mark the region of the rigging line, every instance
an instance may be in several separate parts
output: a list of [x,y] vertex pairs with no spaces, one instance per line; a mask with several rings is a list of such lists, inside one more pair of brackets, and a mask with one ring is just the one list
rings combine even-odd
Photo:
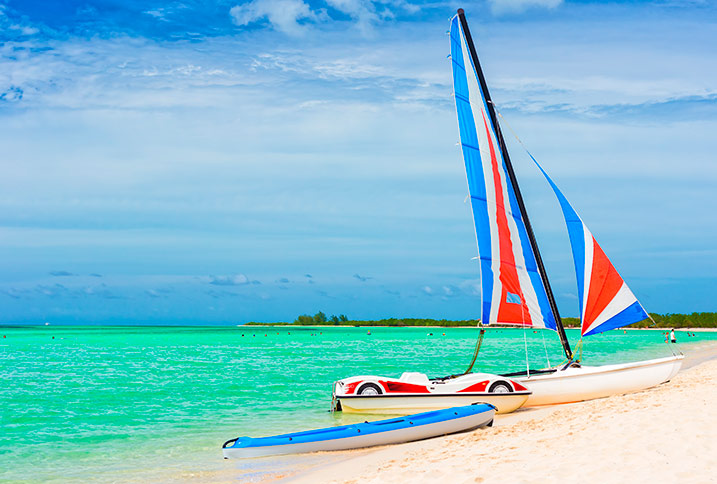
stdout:
[[668,345],[673,356],[677,356],[673,348],[673,346],[676,348],[680,355],[684,355],[684,354],[681,350],[676,340],[676,338],[674,343],[672,342],[671,337],[671,330],[666,332],[666,337],[668,341]]
[[662,336],[663,334],[665,338],[665,343],[668,344],[668,347],[673,357],[676,356],[676,355],[673,348],[672,349],[673,344],[671,343],[670,336],[670,331],[668,330],[663,333],[661,332]]
[[516,139],[523,148],[530,154],[529,150],[527,148],[510,124],[503,116],[494,102],[491,100],[487,102],[489,102],[493,107],[496,113],[501,119],[509,129],[511,133]]
[[547,347],[544,336],[544,332],[545,331],[541,330],[541,334],[544,346],[545,353],[547,362],[547,367],[550,368],[551,366],[549,357]]
[[477,326],[480,330],[478,341],[477,341],[472,360],[467,370],[462,374],[465,375],[470,373],[476,361],[483,339],[485,333],[485,329],[483,327],[482,322],[479,322]]
[[575,345],[573,354],[571,358],[564,362],[562,362],[557,366],[563,369],[569,368],[575,363],[579,364],[582,360],[583,340],[582,335]]
[[[670,331],[668,331],[664,334],[666,334],[666,340],[667,342],[672,355],[677,356],[673,348],[673,344],[671,341],[671,336]],[[657,323],[647,311],[644,312],[646,312],[648,317],[652,322],[651,326],[649,327],[653,327],[657,326]],[[683,355],[683,353],[675,341],[674,346],[676,346],[678,351],[680,355]]]
[[667,335],[668,341],[668,345],[673,356],[677,356],[673,348],[673,345],[676,345],[676,343],[671,343],[673,342],[669,341],[670,334],[668,331]]
[[[684,354],[681,350],[677,342],[675,342],[674,345],[677,349],[677,351],[678,351],[680,355],[684,355]],[[672,346],[672,343],[671,344]],[[673,354],[674,356],[674,353]]]
[[678,344],[676,339],[675,341],[675,348],[676,346],[678,353],[679,351],[679,354],[684,356],[684,354],[681,350],[680,346]]
[[[530,157],[534,159],[532,155],[528,149],[519,137],[511,125],[502,114],[492,100],[488,102],[490,102],[494,109],[496,113],[506,125],[514,137],[523,148]],[[579,356],[577,360],[578,362],[582,360],[582,346],[583,338],[582,340],[582,333],[580,339],[578,342],[575,349],[580,351]],[[568,360],[568,364],[575,358],[572,354]],[[547,354],[547,348],[546,350],[546,356]]]
[[525,352],[526,364],[526,376],[529,377],[530,375],[529,354],[528,351],[526,331],[525,318],[525,308],[523,304],[521,298],[521,325],[523,329],[524,341]]
[[[517,134],[508,121],[504,118],[499,110],[495,104],[492,100],[487,100],[488,103],[490,103],[494,111],[501,119],[509,129],[511,133],[523,148],[527,152],[530,157],[534,159],[532,155]],[[549,358],[547,355],[547,347],[545,346],[544,335],[541,330],[541,334],[543,337],[544,345],[546,353],[546,358],[548,361],[548,366],[550,366],[549,362]],[[566,354],[568,361],[571,361],[573,358],[573,354]],[[563,328],[562,331],[567,342],[567,335]],[[560,322],[560,328],[556,328],[559,332],[559,329],[562,328],[562,322]],[[557,320],[555,324],[558,324]]]

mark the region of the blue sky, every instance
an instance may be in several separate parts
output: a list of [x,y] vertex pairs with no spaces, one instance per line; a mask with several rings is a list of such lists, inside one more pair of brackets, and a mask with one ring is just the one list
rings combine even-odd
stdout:
[[[457,6],[465,8],[495,101],[518,135],[559,184],[646,308],[653,312],[711,311],[717,279],[717,205],[715,201],[717,136],[717,7],[709,1],[577,2],[554,0],[436,2],[348,0],[160,1],[50,1],[0,1],[0,307],[0,323],[232,323],[285,320],[320,310],[357,319],[399,316],[475,319],[480,310],[476,249],[453,103],[446,29]],[[577,315],[576,289],[567,239],[556,200],[518,145],[508,142],[563,315]]]

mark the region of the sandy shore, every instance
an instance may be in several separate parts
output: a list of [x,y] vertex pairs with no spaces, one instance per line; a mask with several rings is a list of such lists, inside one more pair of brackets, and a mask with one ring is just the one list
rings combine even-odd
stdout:
[[595,483],[717,483],[717,348],[712,346],[689,356],[682,371],[672,381],[655,388],[636,393],[579,403],[536,409],[526,409],[496,418],[496,426],[469,433],[383,448],[370,452],[362,451],[332,464],[281,480],[286,484],[359,483],[543,483],[547,481]]

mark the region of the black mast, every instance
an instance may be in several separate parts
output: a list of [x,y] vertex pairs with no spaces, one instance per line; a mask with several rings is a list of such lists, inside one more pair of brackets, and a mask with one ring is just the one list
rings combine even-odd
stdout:
[[492,124],[497,136],[500,148],[503,154],[507,172],[516,197],[517,201],[536,260],[540,275],[546,291],[551,310],[556,321],[557,331],[565,353],[568,359],[572,359],[572,352],[554,297],[532,228],[509,156],[484,77],[467,23],[463,9],[458,9],[457,13],[466,37],[467,43],[487,105]]

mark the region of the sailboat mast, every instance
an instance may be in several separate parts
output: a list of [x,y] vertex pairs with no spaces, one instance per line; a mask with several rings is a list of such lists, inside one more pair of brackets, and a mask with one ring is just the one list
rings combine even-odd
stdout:
[[533,231],[529,219],[512,165],[497,118],[495,111],[477,55],[463,9],[458,9],[457,13],[463,30],[465,34],[470,53],[486,102],[491,121],[502,152],[506,167],[526,229],[530,244],[534,253],[539,271],[556,324],[558,334],[567,358],[572,359],[572,352],[554,297]]

